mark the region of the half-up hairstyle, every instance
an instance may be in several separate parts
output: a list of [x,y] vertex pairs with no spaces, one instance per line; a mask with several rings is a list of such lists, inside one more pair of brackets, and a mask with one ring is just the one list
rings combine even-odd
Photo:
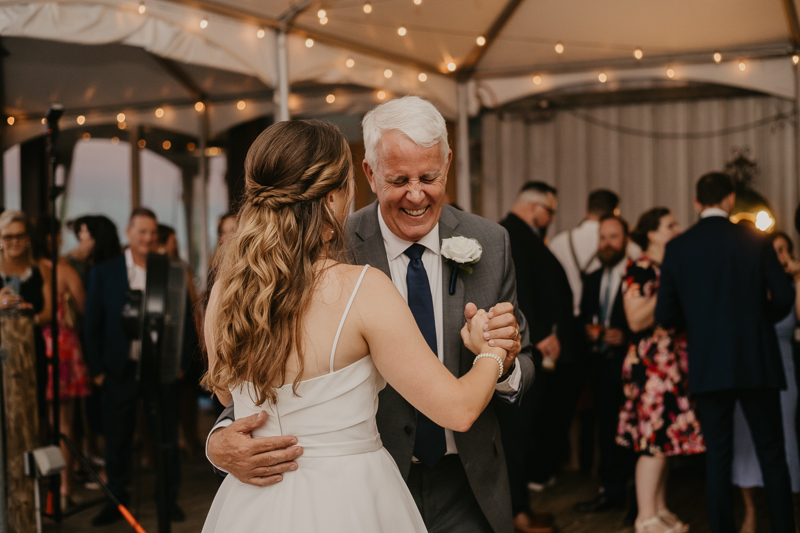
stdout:
[[245,196],[238,215],[238,228],[222,246],[215,260],[218,290],[215,321],[212,330],[216,360],[209,368],[203,382],[213,390],[229,390],[247,381],[252,381],[256,405],[276,401],[276,388],[282,386],[285,380],[287,363],[293,354],[297,354],[299,367],[294,385],[295,392],[303,372],[302,321],[318,279],[322,262],[328,258],[344,262],[344,232],[325,198],[328,193],[341,190],[350,196],[352,184],[352,159],[347,141],[335,125],[324,122],[295,120],[274,124],[262,132],[249,149],[245,162]]

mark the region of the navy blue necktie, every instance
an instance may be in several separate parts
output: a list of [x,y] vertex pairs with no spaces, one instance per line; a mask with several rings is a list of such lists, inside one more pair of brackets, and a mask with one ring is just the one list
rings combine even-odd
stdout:
[[[403,252],[410,260],[406,277],[408,297],[408,304],[419,328],[433,353],[438,355],[434,309],[429,281],[421,258],[425,249],[424,245],[414,244]],[[434,466],[446,454],[446,442],[444,429],[432,421],[423,414],[418,411],[416,434],[414,450],[414,456],[429,468]]]

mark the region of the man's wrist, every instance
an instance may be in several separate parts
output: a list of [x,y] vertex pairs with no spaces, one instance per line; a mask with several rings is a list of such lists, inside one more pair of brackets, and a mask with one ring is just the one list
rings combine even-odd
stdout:
[[497,379],[498,383],[503,381],[508,378],[513,371],[514,371],[516,363],[516,359],[511,365],[507,368],[504,374]]

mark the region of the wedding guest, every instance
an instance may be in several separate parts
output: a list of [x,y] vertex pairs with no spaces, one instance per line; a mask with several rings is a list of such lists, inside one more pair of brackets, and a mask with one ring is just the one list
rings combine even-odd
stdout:
[[635,459],[629,450],[615,444],[620,410],[625,400],[622,384],[622,369],[629,341],[632,335],[628,325],[623,302],[623,276],[627,267],[628,225],[625,220],[614,215],[606,215],[600,219],[598,257],[602,267],[589,275],[584,279],[580,319],[591,347],[589,356],[590,380],[597,419],[600,457],[599,474],[601,485],[599,494],[591,500],[577,503],[574,508],[580,512],[597,512],[623,507],[626,502],[627,483],[632,476]]
[[[797,302],[785,318],[776,323],[775,327],[788,387],[780,392],[780,400],[784,431],[784,443],[793,493],[800,493],[800,461],[795,423],[797,407],[797,385],[794,379],[795,371],[792,345],[797,319]],[[755,533],[757,529],[756,514],[753,487],[763,487],[764,483],[752,437],[741,405],[737,402],[734,417],[733,472],[733,484],[741,488],[745,507],[745,515],[740,533]],[[780,263],[787,275],[795,285],[800,276],[800,263],[793,258],[793,244],[788,235],[782,232],[775,232],[769,236]]]
[[[352,264],[371,264],[385,272],[406,299],[429,298],[434,308],[417,320],[438,358],[454,376],[463,376],[471,367],[474,356],[464,347],[457,333],[465,322],[463,303],[472,301],[493,313],[485,335],[516,358],[497,384],[495,395],[517,403],[534,378],[525,318],[516,308],[516,280],[507,233],[496,224],[442,204],[451,157],[444,119],[432,104],[416,97],[406,97],[381,104],[366,115],[363,121],[366,155],[363,167],[378,201],[351,216],[346,229]],[[429,531],[454,531],[507,532],[513,529],[507,473],[494,409],[485,409],[467,432],[448,431],[422,415],[389,385],[380,394],[376,423],[384,446],[392,456],[413,495]],[[252,439],[249,434],[265,421],[254,416],[230,423],[231,414],[222,416],[230,426],[214,429],[206,444],[209,459],[241,480],[258,486],[280,482],[283,474],[297,467],[298,452],[287,437]],[[479,240],[483,258],[470,266],[473,274],[457,274],[457,265],[443,254],[442,241],[457,235]],[[406,276],[417,279],[412,294]]]
[[[86,298],[84,286],[78,274],[62,256],[57,264],[58,299],[57,304],[59,367],[60,431],[74,444],[74,418],[77,400],[90,395],[90,383],[88,369],[85,363],[78,329]],[[55,224],[59,232],[56,248],[60,248],[61,240],[60,236],[61,222],[47,215],[40,215],[36,220],[32,234],[32,248],[34,257],[44,278],[51,279],[52,271],[52,225]],[[66,466],[61,473],[61,508],[66,509],[75,505],[73,498],[74,487],[73,476],[75,460],[66,445],[62,440],[61,450]],[[47,357],[52,358],[53,342],[50,325],[45,325],[43,329]],[[48,373],[47,396],[48,402],[53,400],[53,373],[51,365]]]
[[697,182],[695,207],[702,219],[667,245],[655,313],[656,320],[667,328],[686,324],[689,365],[691,371],[690,390],[697,407],[708,451],[706,456],[707,499],[710,526],[713,533],[728,533],[734,530],[731,482],[734,408],[738,400],[751,431],[764,480],[773,532],[795,533],[790,477],[787,466],[779,391],[787,386],[774,324],[788,314],[795,298],[795,291],[777,259],[773,246],[760,232],[733,224],[728,219],[735,202],[734,184],[730,176],[714,172],[703,175]]
[[688,365],[685,334],[675,329],[665,329],[654,316],[666,244],[680,233],[677,221],[668,208],[656,207],[642,214],[631,237],[644,251],[639,259],[629,261],[623,279],[624,308],[632,335],[622,369],[623,388],[626,399],[620,412],[617,443],[638,453],[635,475],[638,511],[635,527],[637,533],[665,533],[689,529],[666,506],[667,458],[678,455],[690,455],[704,452],[705,448],[698,421],[688,399]]
[[33,256],[30,240],[31,229],[28,218],[21,211],[7,210],[0,215],[0,281],[2,285],[0,292],[0,309],[20,309],[34,312],[34,342],[36,358],[37,390],[37,407],[39,418],[41,438],[49,440],[49,430],[48,426],[49,412],[46,397],[46,384],[48,380],[48,366],[45,345],[41,327],[50,321],[50,283],[42,275]]
[[[154,247],[157,237],[157,222],[155,214],[147,208],[139,207],[132,211],[126,231],[129,245],[123,254],[94,266],[91,272],[86,304],[84,332],[86,360],[93,380],[102,392],[103,424],[106,441],[106,468],[109,487],[123,505],[128,505],[130,498],[127,488],[131,480],[132,447],[139,396],[156,394],[157,391],[142,387],[138,378],[142,343],[130,341],[122,331],[121,318],[128,290],[145,290],[147,255]],[[180,464],[177,445],[177,387],[169,385],[159,391],[163,397],[162,434],[171,454],[167,460],[167,491],[169,503],[168,515],[171,521],[180,521],[186,518],[176,502],[180,483]],[[92,521],[93,526],[104,526],[123,518],[115,505],[108,502]],[[150,417],[146,417],[149,424],[153,422]]]
[[566,272],[573,295],[573,312],[576,317],[580,314],[580,304],[582,292],[582,284],[585,276],[602,267],[597,257],[599,221],[603,216],[619,214],[619,198],[617,194],[607,189],[598,189],[591,192],[588,198],[586,212],[584,219],[577,227],[557,234],[550,241],[549,245],[550,249],[557,258]]
[[[534,482],[544,485],[556,473],[573,408],[577,399],[577,392],[571,385],[575,380],[576,348],[571,306],[572,296],[564,269],[542,240],[557,211],[556,189],[546,183],[533,181],[523,186],[509,214],[500,224],[508,231],[516,274],[519,308],[528,320],[531,342],[535,346],[534,359],[537,377],[530,392],[519,406],[497,402],[495,407],[498,414],[511,487],[512,509],[515,530],[532,533],[548,533],[554,530],[552,513],[535,513],[531,510],[528,489],[528,473],[533,470]],[[537,440],[534,451],[530,447],[533,438]]]

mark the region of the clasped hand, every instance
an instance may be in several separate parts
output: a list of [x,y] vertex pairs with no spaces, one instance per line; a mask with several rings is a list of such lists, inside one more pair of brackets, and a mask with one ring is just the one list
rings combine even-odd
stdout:
[[[504,349],[507,353],[504,365],[504,376],[508,373],[521,350],[521,336],[513,305],[507,302],[502,302],[489,309],[487,314],[488,320],[482,326],[484,339],[488,341],[489,346]],[[470,302],[465,307],[466,329],[471,332],[471,321],[478,312],[477,306]]]

